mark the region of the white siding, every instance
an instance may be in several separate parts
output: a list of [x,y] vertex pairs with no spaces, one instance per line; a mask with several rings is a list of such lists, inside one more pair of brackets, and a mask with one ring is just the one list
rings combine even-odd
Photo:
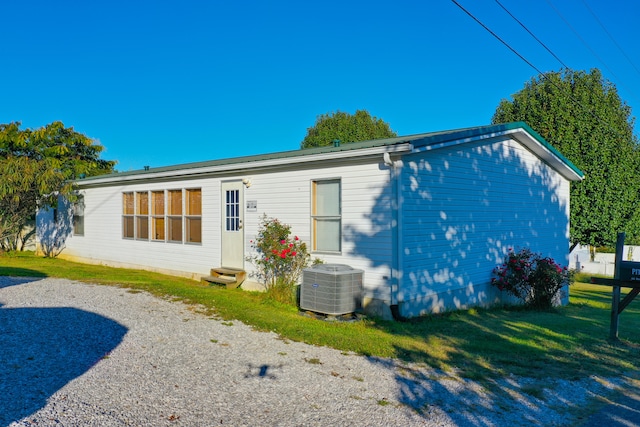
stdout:
[[470,144],[405,157],[402,178],[403,271],[402,288],[398,295],[403,315],[411,315],[489,303],[495,300],[497,294],[489,284],[492,269],[501,262],[508,249],[527,247],[566,265],[568,261],[569,203],[569,182],[514,140],[505,140],[500,142]]
[[[342,250],[339,254],[311,253],[325,262],[345,264],[365,271],[365,297],[378,307],[398,303],[402,315],[408,316],[494,302],[499,294],[489,285],[492,269],[501,262],[509,248],[529,247],[564,264],[568,264],[569,200],[569,182],[514,139],[464,143],[453,147],[404,155],[398,163],[399,182],[391,181],[391,172],[383,161],[383,156],[322,161],[252,170],[187,179],[161,180],[83,188],[85,207],[85,235],[67,237],[63,256],[96,262],[189,275],[196,278],[221,264],[221,182],[235,180],[250,183],[244,190],[244,228],[245,255],[250,256],[261,218],[265,215],[291,225],[291,231],[310,247],[311,233],[311,181],[322,179],[340,179],[342,192]],[[202,188],[202,244],[191,244],[122,239],[122,192]],[[51,215],[40,214],[38,218],[38,229],[44,238],[50,228]],[[389,287],[398,279],[398,294],[392,295]],[[257,210],[246,212],[246,202],[256,203]],[[254,267],[245,260],[245,268],[251,276]]]
[[[220,211],[219,194],[220,188],[219,181],[214,179],[202,179],[200,180],[175,181],[91,188],[80,190],[84,194],[85,208],[85,232],[83,236],[69,236],[62,256],[82,258],[95,261],[103,261],[118,265],[181,273],[203,274],[219,263],[219,217]],[[184,188],[202,188],[202,244],[171,243],[148,240],[123,239],[122,234],[122,193],[128,192],[165,190]]]
[[[85,199],[85,236],[68,236],[63,256],[111,264],[164,271],[197,277],[220,265],[220,252],[221,214],[220,187],[222,181],[250,179],[251,185],[244,189],[245,207],[247,201],[257,202],[257,211],[244,213],[244,235],[246,256],[252,255],[252,244],[263,214],[291,225],[291,231],[310,247],[310,232],[311,180],[327,178],[340,178],[342,185],[342,250],[340,254],[312,254],[312,258],[319,258],[328,263],[346,264],[365,271],[366,296],[389,300],[388,281],[392,253],[389,202],[390,198],[389,171],[381,166],[382,156],[379,161],[334,164],[329,163],[305,169],[294,167],[286,171],[249,171],[231,176],[151,183],[142,183],[82,189]],[[202,188],[202,245],[122,239],[122,192],[131,192],[176,189],[182,188]],[[251,274],[255,268],[245,260],[245,269]]]
[[[337,178],[341,179],[342,191],[342,250],[340,254],[312,253],[312,258],[319,258],[328,263],[341,263],[365,271],[365,287],[367,295],[388,300],[387,279],[389,275],[391,258],[391,249],[390,212],[381,205],[381,201],[389,200],[389,172],[381,168],[379,163],[371,162],[336,165],[332,164],[303,169],[292,169],[288,171],[256,173],[250,175],[252,184],[245,192],[245,200],[257,200],[257,211],[245,213],[246,232],[245,236],[247,251],[251,250],[251,240],[255,239],[259,222],[263,215],[278,219],[284,223],[291,225],[292,234],[299,236],[311,249],[311,182],[318,179]],[[246,266],[248,271],[254,271],[248,262]]]

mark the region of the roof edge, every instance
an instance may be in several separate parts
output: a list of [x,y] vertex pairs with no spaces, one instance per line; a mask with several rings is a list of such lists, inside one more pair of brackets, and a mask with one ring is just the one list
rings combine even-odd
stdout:
[[584,179],[585,175],[583,171],[576,166],[576,165],[563,155],[554,147],[539,134],[523,121],[513,122],[496,126],[505,126],[506,129],[511,130],[515,130],[519,128],[522,128],[528,132],[532,136],[542,145],[551,152],[568,166],[574,173],[580,177],[580,179]]
[[124,172],[120,172],[81,179],[75,182],[82,186],[102,185],[114,182],[131,182],[162,178],[198,176],[205,174],[225,173],[248,168],[260,168],[277,167],[283,164],[302,163],[324,160],[332,160],[373,155],[385,152],[400,152],[413,150],[414,146],[432,146],[454,141],[463,141],[502,133],[504,134],[516,132],[520,130],[527,134],[562,164],[566,166],[579,180],[584,179],[584,173],[565,157],[540,135],[524,122],[515,122],[428,133],[349,143],[335,146],[293,150],[273,153],[182,164]]

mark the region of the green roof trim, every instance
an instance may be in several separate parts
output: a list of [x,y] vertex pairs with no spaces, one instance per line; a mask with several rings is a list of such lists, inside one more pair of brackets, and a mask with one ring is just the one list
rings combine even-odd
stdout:
[[356,151],[366,149],[404,144],[410,144],[416,147],[436,145],[452,141],[478,138],[523,129],[581,178],[585,177],[584,173],[560,153],[541,136],[524,122],[514,122],[510,123],[499,124],[444,131],[426,133],[366,141],[347,143],[336,146],[332,145],[328,146],[271,153],[174,165],[123,172],[118,172],[107,175],[102,175],[81,179],[80,182],[89,184],[93,180],[108,178],[128,177],[139,175],[142,180],[146,174],[156,174],[166,172],[204,168],[214,168],[218,166],[240,165],[244,164],[249,167],[251,163],[271,160],[286,159],[292,159],[314,155]]
[[564,163],[581,178],[584,178],[584,173],[539,134],[523,121],[514,122],[462,129],[426,134],[421,139],[425,142],[419,145],[434,145],[450,141],[476,138],[486,135],[496,134],[523,129],[533,137],[538,142]]
[[568,166],[578,175],[582,178],[586,177],[585,176],[584,172],[563,155],[554,147],[539,134],[523,121],[515,122],[498,125],[494,125],[498,127],[502,126],[506,130],[513,130],[519,128],[523,128],[531,135],[542,145],[550,151],[556,156],[564,162]]

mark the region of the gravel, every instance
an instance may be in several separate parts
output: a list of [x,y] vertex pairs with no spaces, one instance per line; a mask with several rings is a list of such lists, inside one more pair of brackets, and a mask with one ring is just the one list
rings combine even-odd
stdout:
[[610,395],[620,382],[593,376],[576,381],[546,380],[542,383],[522,378],[506,378],[488,386],[423,366],[387,359],[361,356],[285,340],[274,333],[258,332],[238,321],[229,322],[207,316],[196,307],[121,288],[88,284],[59,279],[35,279],[0,277],[0,426],[316,426],[419,426],[572,425],[580,419],[580,408],[591,403],[594,397]]

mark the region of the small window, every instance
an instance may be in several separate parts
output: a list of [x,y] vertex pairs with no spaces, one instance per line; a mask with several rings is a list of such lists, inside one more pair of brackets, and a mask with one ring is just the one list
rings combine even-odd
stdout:
[[153,191],[151,194],[151,201],[152,229],[151,231],[153,240],[165,241],[165,196],[164,191]]
[[341,249],[341,183],[340,179],[333,179],[331,180],[324,180],[312,181],[312,250],[323,252],[339,252]]
[[143,240],[148,240],[149,236],[149,196],[148,192],[136,192],[136,238]]
[[[73,204],[73,234],[81,236],[84,235],[84,206],[85,208],[84,199],[83,195],[78,195],[76,200]],[[55,210],[53,215],[57,217],[57,213]]]
[[167,227],[168,241],[177,242],[182,242],[182,190],[168,190],[168,206]]
[[240,231],[240,194],[239,190],[226,190],[225,209],[225,231],[229,232],[233,232]]
[[186,189],[186,215],[185,219],[186,223],[186,241],[189,243],[201,243],[202,241],[201,228],[202,220],[201,216],[202,212],[201,189]]
[[134,192],[123,193],[123,238],[134,238]]

